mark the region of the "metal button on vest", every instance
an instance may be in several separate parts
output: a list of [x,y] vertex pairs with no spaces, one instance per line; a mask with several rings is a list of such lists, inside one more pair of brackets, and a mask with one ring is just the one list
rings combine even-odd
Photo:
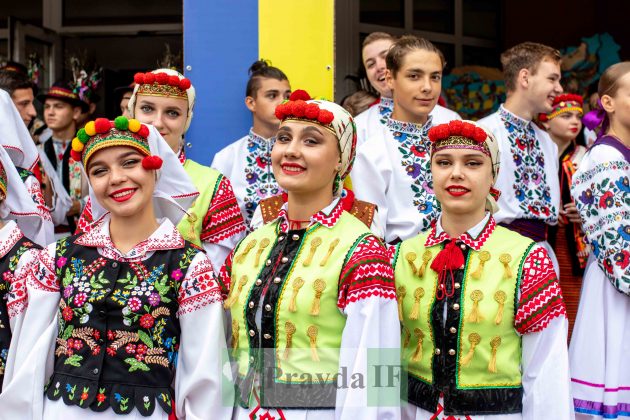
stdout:
[[457,352],[453,349],[450,349],[448,352],[449,355],[454,356],[456,353]]
[[459,289],[461,287],[460,283],[456,282],[455,284],[454,282],[454,287],[455,289]]
[[113,262],[112,262],[111,266],[112,268],[116,268],[118,267],[118,263],[115,261]]
[[93,373],[94,375],[98,375],[99,374],[99,370],[100,369],[97,368],[93,369]]
[[270,304],[266,304],[265,306],[265,310],[269,312],[270,311],[272,310],[272,306]]
[[265,264],[267,265],[265,266],[269,266],[271,263],[271,261],[272,260],[268,259]]
[[441,354],[441,350],[438,348],[436,349],[435,350],[435,355],[439,355]]
[[281,260],[282,264],[283,263],[289,262],[287,261],[289,260],[288,257],[283,257]]
[[282,241],[284,238],[284,236],[279,236],[278,238],[278,242]]
[[299,235],[295,234],[293,236],[292,234],[292,238],[295,242],[296,241],[300,239]]
[[458,303],[454,303],[456,304],[453,304],[452,308],[455,310],[459,310],[460,306]]
[[466,250],[466,245],[465,244],[461,244],[460,247],[462,250]]
[[266,339],[270,339],[271,337],[271,335],[267,333],[265,335],[264,333],[264,338]]
[[107,314],[106,313],[104,310],[100,310],[98,313],[100,317],[105,318]]
[[249,335],[253,337],[254,335],[255,337],[255,331],[253,330],[249,330]]
[[250,301],[248,305],[250,309],[253,308],[254,308],[254,302],[252,301]]
[[262,284],[262,280],[261,279],[257,279],[255,283],[258,287],[259,286]]
[[275,277],[273,281],[275,282],[273,283],[279,283],[281,282],[281,278],[279,277]]
[[448,330],[453,334],[455,334],[457,331],[458,330],[454,327],[452,327]]

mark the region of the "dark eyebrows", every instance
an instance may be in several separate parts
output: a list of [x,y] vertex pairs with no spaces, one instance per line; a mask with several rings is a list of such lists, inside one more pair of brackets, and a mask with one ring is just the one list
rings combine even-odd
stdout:
[[[119,156],[116,159],[121,160],[133,155],[140,155],[140,152],[139,152],[135,150],[130,150],[128,151],[123,153]],[[88,165],[88,169],[87,167],[88,173],[92,168],[93,166],[100,165],[105,165],[105,163],[97,159],[98,160],[92,160]]]
[[323,134],[318,128],[318,127],[313,125],[309,125],[303,128],[303,132],[306,132],[313,131],[321,135]]
[[281,92],[277,89],[270,89],[265,91],[265,94],[269,94],[271,93],[278,94]]

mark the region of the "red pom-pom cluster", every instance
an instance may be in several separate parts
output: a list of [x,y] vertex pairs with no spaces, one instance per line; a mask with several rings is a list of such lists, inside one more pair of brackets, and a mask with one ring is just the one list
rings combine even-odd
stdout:
[[159,156],[153,155],[151,156],[146,156],[142,161],[142,167],[146,170],[157,170],[161,168],[163,163],[163,161]]
[[315,103],[308,104],[302,100],[298,100],[294,101],[291,101],[281,104],[276,107],[275,114],[278,119],[284,120],[290,117],[309,119],[324,125],[330,124],[334,119],[334,114],[328,110],[322,109]]
[[431,128],[428,133],[428,136],[431,142],[435,142],[447,139],[453,136],[459,136],[471,139],[479,143],[484,142],[487,137],[487,133],[481,128],[471,123],[455,120],[446,124],[442,124]]
[[310,95],[304,90],[299,89],[292,92],[289,98],[290,101],[295,101],[299,100],[306,101],[311,99]]
[[184,78],[180,79],[177,75],[169,75],[165,73],[153,73],[149,72],[147,73],[136,73],[134,76],[134,82],[139,85],[144,84],[151,84],[156,83],[160,85],[168,85],[179,88],[184,91],[191,87],[191,83],[188,78]]
[[81,162],[81,152],[78,152],[74,150],[71,150],[70,153],[70,158],[76,162]]
[[582,107],[583,103],[583,97],[577,94],[573,94],[569,93],[570,94],[563,94],[555,97],[553,102],[553,106],[554,106],[562,102],[578,102]]

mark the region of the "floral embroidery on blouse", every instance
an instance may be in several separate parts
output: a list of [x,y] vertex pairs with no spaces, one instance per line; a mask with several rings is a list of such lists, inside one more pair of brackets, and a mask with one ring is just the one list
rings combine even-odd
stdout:
[[499,112],[500,117],[508,133],[509,146],[514,163],[514,179],[513,188],[515,196],[519,202],[519,209],[525,214],[530,215],[534,218],[550,222],[556,222],[556,208],[551,198],[551,190],[547,180],[547,175],[545,169],[545,156],[537,138],[531,122],[523,120],[511,113],[501,106]]
[[377,105],[378,106],[379,114],[382,117],[390,117],[393,110],[394,103],[393,98],[391,98],[381,97]]
[[247,145],[248,154],[246,158],[247,165],[245,169],[245,177],[247,181],[246,193],[244,198],[246,221],[248,225],[251,221],[255,210],[262,199],[276,195],[280,193],[280,188],[276,181],[272,170],[271,161],[271,151],[276,138],[265,139],[250,130]]
[[402,156],[401,164],[407,174],[411,179],[411,188],[414,198],[413,204],[422,216],[422,231],[427,230],[439,212],[439,205],[433,192],[433,185],[430,167],[430,142],[428,138],[428,132],[432,125],[432,117],[429,116],[427,122],[422,126],[412,123],[398,121],[385,117],[380,121],[386,125],[392,134],[394,139],[399,142],[398,149]]
[[37,214],[44,220],[52,222],[52,217],[48,208],[45,203],[40,184],[39,182],[33,173],[23,168],[16,168],[30,196],[37,208]]

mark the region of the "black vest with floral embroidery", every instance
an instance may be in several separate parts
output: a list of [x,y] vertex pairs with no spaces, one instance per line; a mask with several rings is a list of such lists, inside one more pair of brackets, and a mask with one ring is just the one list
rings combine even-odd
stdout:
[[135,406],[143,416],[151,416],[157,402],[167,414],[171,412],[172,394],[170,388],[174,375],[180,339],[180,325],[177,317],[179,288],[194,257],[201,249],[187,242],[182,249],[155,251],[152,256],[141,262],[121,262],[102,257],[95,248],[74,245],[74,236],[57,242],[55,265],[61,296],[58,315],[59,331],[56,341],[54,371],[46,390],[49,399],[56,400],[62,397],[66,404],[103,411],[110,407],[118,414],[128,414]]
[[40,247],[23,236],[15,244],[0,260],[0,390],[1,392],[5,368],[12,335],[9,320],[9,315],[7,305],[9,300],[24,299],[25,289],[16,289],[11,287],[14,280],[15,271],[20,258],[28,249],[39,249]]

